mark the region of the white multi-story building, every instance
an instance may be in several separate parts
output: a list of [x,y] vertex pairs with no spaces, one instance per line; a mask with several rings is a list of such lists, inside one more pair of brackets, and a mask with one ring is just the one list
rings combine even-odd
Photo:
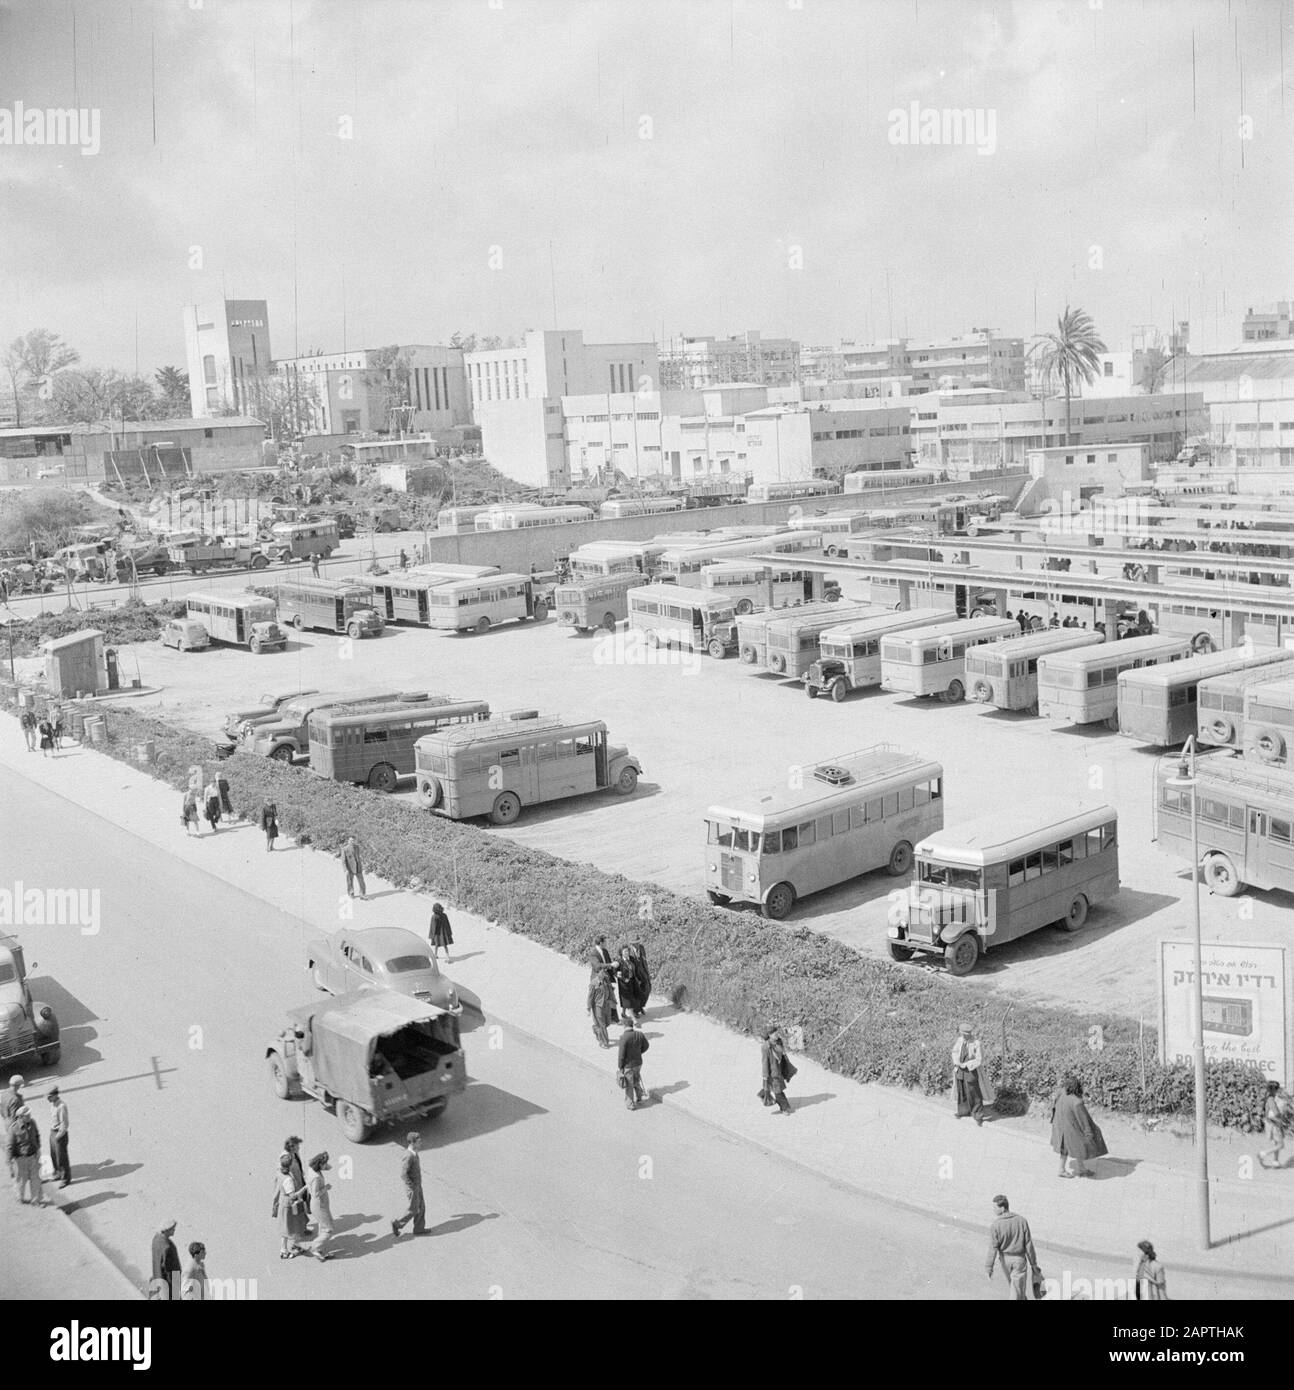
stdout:
[[1242,324],[1242,337],[1245,342],[1268,342],[1294,339],[1294,320],[1291,316],[1291,301],[1277,301],[1274,311],[1263,311],[1256,313],[1252,307],[1248,309]]
[[184,335],[193,417],[206,418],[228,410],[251,416],[260,414],[262,384],[272,370],[267,300],[220,300],[211,303],[185,306],[183,313]]
[[1003,336],[989,329],[977,329],[966,335],[929,339],[892,339],[866,345],[847,340],[836,350],[817,348],[801,360],[805,375],[818,381],[887,383],[898,379],[907,383],[905,394],[919,394],[941,389],[992,388],[1017,391],[1025,387],[1024,339]]
[[800,377],[801,346],[792,339],[767,339],[753,330],[728,338],[717,338],[712,336],[676,337],[663,342],[658,350],[662,386],[667,389],[699,389],[727,384],[784,385],[796,382]]

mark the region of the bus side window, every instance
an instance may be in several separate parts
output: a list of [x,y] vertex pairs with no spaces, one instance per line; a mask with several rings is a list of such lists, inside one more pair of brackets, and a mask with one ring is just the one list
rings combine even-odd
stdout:
[[1291,824],[1289,820],[1272,817],[1269,820],[1269,835],[1272,840],[1286,844],[1291,844]]
[[833,833],[833,818],[830,814],[817,818],[815,825],[816,840],[823,841],[832,837]]
[[1042,865],[1042,872],[1045,874],[1054,871],[1058,866],[1057,848],[1053,846],[1045,849],[1041,851]]
[[798,830],[800,846],[805,847],[815,844],[815,825],[813,821],[809,821],[799,825]]
[[1230,827],[1239,830],[1244,830],[1244,806],[1229,806],[1229,819]]
[[781,832],[774,831],[772,832],[766,832],[764,838],[764,852],[767,854],[780,852],[782,847],[782,839]]
[[913,789],[910,787],[901,788],[898,794],[898,811],[901,813],[913,809],[914,802]]
[[832,830],[833,834],[843,834],[848,831],[850,824],[849,810],[841,810],[834,813],[832,819]]
[[1025,867],[1023,858],[1010,862],[1008,874],[1008,886],[1016,886],[1025,882]]
[[1058,863],[1061,867],[1074,863],[1074,843],[1072,838],[1059,843],[1057,847]]
[[855,829],[863,827],[865,819],[865,813],[863,804],[857,804],[849,808],[849,822],[850,828]]
[[913,789],[913,797],[914,805],[921,805],[926,804],[931,800],[930,787],[929,783],[919,783]]
[[867,801],[866,806],[866,820],[869,824],[879,822],[882,817],[882,804],[881,799],[878,798]]
[[897,814],[899,807],[899,799],[897,793],[891,793],[885,795],[883,799],[883,816],[886,818]]
[[505,750],[501,752],[498,759],[500,766],[515,766],[519,765],[520,759],[520,753],[519,749],[514,748]]
[[1101,847],[1101,831],[1098,829],[1088,830],[1086,834],[1087,853],[1088,857],[1095,857],[1100,853]]
[[788,827],[782,831],[782,847],[784,851],[791,851],[798,848],[798,832],[796,827]]
[[1042,872],[1041,857],[1041,851],[1026,855],[1025,866],[1025,881],[1032,881],[1040,877]]
[[595,750],[595,741],[592,735],[579,738],[574,741],[575,751],[576,755],[583,755],[592,754]]
[[936,778],[931,783],[931,801],[941,799],[942,795],[942,778]]

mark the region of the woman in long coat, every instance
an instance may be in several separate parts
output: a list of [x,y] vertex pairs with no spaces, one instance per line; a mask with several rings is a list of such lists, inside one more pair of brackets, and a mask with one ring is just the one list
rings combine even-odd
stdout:
[[615,1017],[614,981],[599,969],[591,974],[586,1001],[586,1007],[592,1018],[593,1034],[603,1049],[611,1046],[607,1029]]
[[307,1231],[305,1207],[306,1187],[298,1182],[292,1172],[291,1158],[286,1153],[280,1156],[272,1214],[276,1218],[281,1244],[280,1259],[290,1259],[301,1253],[302,1244]]
[[1091,1117],[1083,1101],[1081,1083],[1075,1078],[1070,1077],[1065,1079],[1053,1105],[1052,1116],[1052,1147],[1061,1157],[1059,1177],[1092,1176],[1084,1160],[1105,1156],[1108,1151],[1103,1135]]
[[638,978],[630,947],[626,945],[620,948],[616,972],[616,987],[618,992],[620,1012],[623,1020],[629,1013],[637,1013],[645,1003],[645,999],[640,1000],[639,993]]
[[760,1096],[766,1106],[776,1105],[780,1114],[791,1114],[791,1107],[785,1095],[787,1083],[797,1070],[786,1055],[781,1036],[776,1027],[766,1029],[761,1047],[762,1081]]
[[452,929],[443,905],[438,902],[433,904],[430,925],[430,939],[433,950],[433,960],[437,959],[440,949],[445,950],[445,962],[450,964],[449,948],[453,943]]
[[266,839],[267,852],[273,852],[274,842],[279,833],[276,804],[271,800],[267,800],[262,805],[259,817],[259,823]]

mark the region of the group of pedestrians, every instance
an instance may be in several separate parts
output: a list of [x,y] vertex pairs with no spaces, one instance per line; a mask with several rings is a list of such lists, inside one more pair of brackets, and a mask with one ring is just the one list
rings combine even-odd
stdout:
[[590,977],[585,1008],[591,1017],[594,1036],[601,1048],[612,1048],[608,1030],[610,1025],[618,1021],[624,1029],[617,1047],[617,1082],[624,1095],[626,1107],[632,1110],[649,1098],[641,1080],[643,1057],[651,1045],[640,1025],[651,991],[651,979],[645,951],[641,943],[622,945],[615,957],[607,947],[605,935],[599,934],[595,939],[590,954]]
[[[16,1195],[21,1203],[46,1206],[41,1171],[41,1140],[39,1128],[24,1095],[25,1081],[21,1074],[14,1074],[0,1104],[0,1113],[5,1129],[5,1152]],[[62,1189],[72,1182],[69,1154],[70,1127],[68,1109],[56,1085],[46,1093],[50,1120],[48,1152],[50,1174]]]
[[41,751],[44,757],[55,756],[61,749],[66,730],[63,713],[57,706],[38,717],[32,709],[25,707],[20,716],[20,723],[28,751]]
[[201,835],[200,821],[205,818],[213,834],[217,831],[222,819],[228,818],[232,820],[235,814],[228,781],[222,769],[217,769],[203,782],[200,774],[196,774],[185,793],[182,804],[182,826],[188,835]]
[[182,1271],[180,1257],[173,1238],[177,1225],[176,1220],[169,1220],[153,1235],[151,1250],[151,1276],[146,1295],[152,1301],[206,1301],[207,1277],[205,1264],[206,1248],[202,1241],[193,1241],[188,1245],[189,1267]]
[[284,1142],[284,1149],[279,1158],[279,1172],[276,1179],[271,1214],[276,1221],[281,1244],[280,1259],[287,1260],[306,1253],[323,1262],[333,1256],[326,1248],[335,1230],[329,1194],[331,1187],[326,1175],[330,1170],[330,1157],[326,1150],[309,1159],[309,1177],[303,1167],[300,1152],[302,1140],[297,1136],[289,1136]]

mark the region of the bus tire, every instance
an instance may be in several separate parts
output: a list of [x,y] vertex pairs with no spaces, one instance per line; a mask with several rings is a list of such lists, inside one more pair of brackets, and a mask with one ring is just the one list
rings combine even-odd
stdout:
[[833,544],[824,548],[824,555],[827,557],[835,557],[838,553],[838,547]]
[[707,893],[710,903],[717,906],[727,906],[731,904],[732,899],[729,895],[710,889]]
[[482,635],[488,632],[491,625],[490,620],[487,616],[483,616],[477,620],[474,630],[478,635]]
[[302,630],[304,624],[303,615],[299,613],[292,616],[291,622],[292,626],[298,631]]
[[265,569],[269,563],[267,557],[263,554],[258,554],[253,556],[250,562],[251,568],[255,570]]
[[891,940],[887,943],[890,957],[897,962],[907,962],[912,960],[916,953],[915,948],[908,946],[896,941]]
[[614,784],[614,790],[618,795],[625,796],[630,795],[636,790],[638,782],[638,772],[633,766],[626,766],[619,775]]
[[901,840],[893,846],[887,865],[887,871],[892,876],[902,876],[911,870],[913,855],[913,847],[910,841]]
[[779,655],[770,655],[768,659],[768,664],[769,668],[779,674],[784,674],[786,669],[786,659]]
[[992,686],[987,680],[977,680],[971,690],[971,699],[975,702],[986,703],[992,700]]
[[358,1144],[366,1141],[372,1132],[372,1125],[368,1115],[362,1108],[350,1102],[338,1101],[336,1107],[336,1113],[344,1135],[348,1141]]
[[735,613],[739,616],[748,616],[753,610],[753,604],[749,598],[744,598],[739,600],[735,607]]
[[979,943],[974,934],[968,932],[945,950],[945,965],[950,974],[960,977],[968,975],[973,971],[979,956]]
[[352,639],[357,640],[361,638],[362,634],[362,626],[357,622],[352,621],[347,627],[347,635]]
[[262,644],[259,638],[253,638],[250,643],[250,649],[253,654],[260,654],[262,651]]
[[1065,917],[1061,919],[1061,924],[1067,932],[1075,932],[1081,929],[1087,921],[1089,906],[1087,898],[1082,894],[1078,894],[1072,902]]
[[726,658],[727,652],[727,648],[724,642],[718,638],[712,638],[707,645],[707,652],[714,660],[721,660]]
[[547,603],[541,599],[535,601],[533,608],[533,617],[534,621],[539,622],[546,620],[548,613],[548,608]]
[[832,701],[838,703],[845,700],[849,688],[846,679],[842,676],[836,676],[831,682],[829,690]]
[[964,685],[960,680],[953,679],[944,693],[944,700],[949,703],[959,703],[964,699],[965,693]]
[[750,644],[746,644],[741,647],[739,654],[739,659],[742,664],[755,664],[758,658],[758,653],[756,648]]
[[1207,727],[1207,734],[1212,741],[1220,745],[1229,745],[1233,743],[1235,738],[1235,727],[1231,720],[1223,716],[1218,716],[1211,720]]
[[973,609],[970,615],[973,618],[985,618],[993,615],[985,608],[981,606]]
[[1224,854],[1216,852],[1208,855],[1203,862],[1203,876],[1206,884],[1211,892],[1218,896],[1233,897],[1239,894],[1243,885],[1230,858]]
[[497,825],[505,825],[513,823],[518,819],[521,811],[521,803],[519,798],[514,792],[506,791],[500,793],[496,798],[489,814],[490,821]]
[[290,765],[294,762],[295,750],[291,744],[280,744],[270,750],[269,757],[273,760]]
[[419,778],[418,782],[416,799],[419,806],[424,809],[430,810],[439,805],[443,794],[442,786],[438,779],[433,777]]
[[617,625],[617,619],[613,613],[608,612],[604,614],[600,625],[602,629],[608,632],[615,632]]
[[787,883],[783,882],[775,885],[769,892],[762,905],[761,909],[764,916],[769,919],[779,921],[787,917],[794,905],[795,895],[793,888]]
[[1283,761],[1286,755],[1286,745],[1283,736],[1276,730],[1267,726],[1258,726],[1247,735],[1245,743],[1245,755],[1261,762],[1271,764]]
[[1207,632],[1198,632],[1191,640],[1191,648],[1194,653],[1203,654],[1214,652],[1217,648],[1212,636]]
[[398,775],[396,771],[390,764],[380,763],[371,770],[367,780],[367,786],[372,790],[388,794],[394,792],[398,784]]

